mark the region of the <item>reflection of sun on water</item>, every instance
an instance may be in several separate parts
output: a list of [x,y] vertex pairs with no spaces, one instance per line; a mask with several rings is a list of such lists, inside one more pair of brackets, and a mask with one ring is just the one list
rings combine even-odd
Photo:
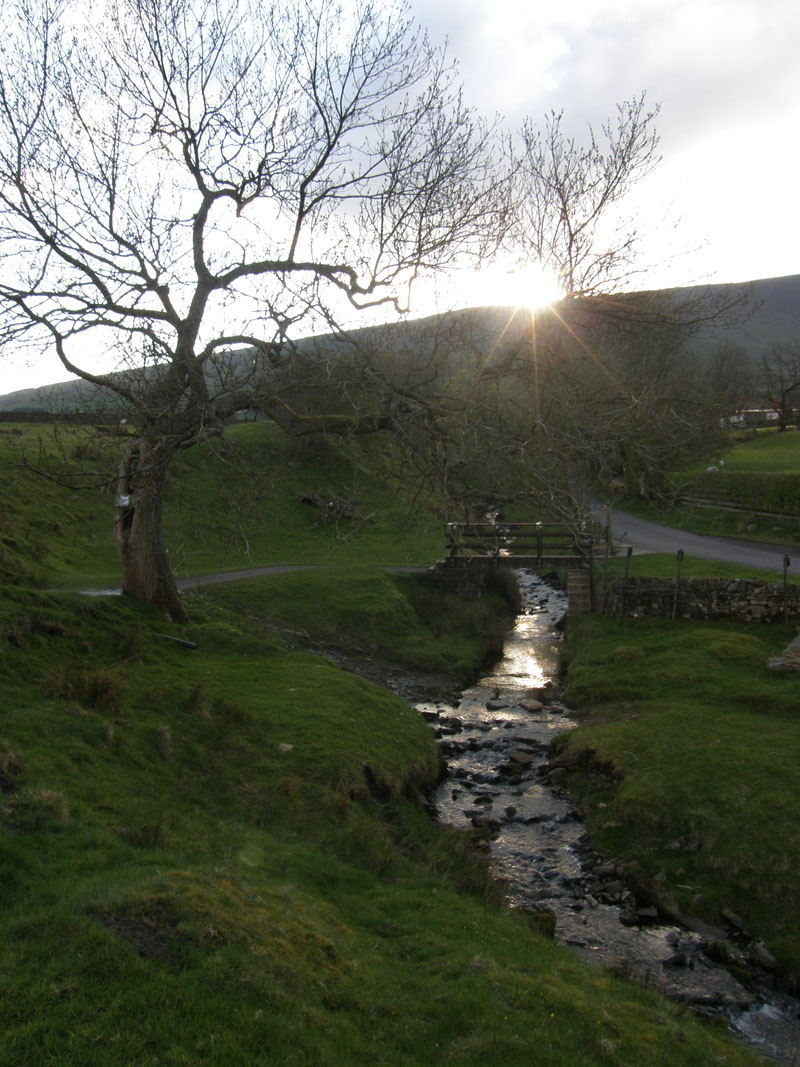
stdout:
[[559,300],[562,295],[554,275],[543,267],[533,265],[511,272],[497,265],[477,271],[466,272],[457,277],[459,304],[466,307],[483,306],[511,306],[535,309]]
[[502,659],[482,681],[481,685],[515,689],[539,688],[557,676],[559,668],[559,647],[548,621],[536,616],[519,616],[512,631],[507,635]]

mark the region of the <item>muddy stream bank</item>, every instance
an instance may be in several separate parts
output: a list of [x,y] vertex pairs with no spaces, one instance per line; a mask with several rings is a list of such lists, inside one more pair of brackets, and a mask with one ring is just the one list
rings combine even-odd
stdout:
[[[791,1065],[800,1044],[797,1002],[775,990],[771,971],[758,965],[758,949],[738,931],[716,929],[692,922],[693,929],[665,922],[651,901],[637,899],[636,888],[613,858],[597,855],[569,796],[550,784],[549,749],[555,735],[578,725],[560,698],[558,682],[561,637],[554,625],[566,612],[566,595],[529,572],[519,572],[523,607],[497,666],[456,701],[435,700],[415,704],[437,734],[448,772],[434,798],[439,820],[479,833],[496,875],[506,883],[509,904],[545,913],[542,920],[554,926],[555,937],[592,963],[641,981],[705,1014],[724,1017],[734,1033],[770,1060]],[[722,940],[731,946],[740,963],[745,959],[757,991],[745,987],[716,958]]]

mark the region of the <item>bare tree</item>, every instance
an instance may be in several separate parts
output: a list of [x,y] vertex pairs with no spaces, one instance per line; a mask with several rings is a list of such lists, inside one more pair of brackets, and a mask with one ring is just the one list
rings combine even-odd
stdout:
[[729,417],[751,406],[751,398],[756,389],[758,372],[756,361],[745,346],[733,341],[723,341],[715,346],[710,352],[703,352],[698,359],[698,371],[706,388],[716,397],[720,405],[722,416]]
[[[709,286],[683,291],[635,291],[641,233],[636,220],[625,216],[624,200],[658,165],[657,105],[649,109],[644,93],[617,106],[616,115],[580,142],[564,133],[564,113],[551,112],[539,126],[528,119],[508,151],[513,162],[515,215],[509,236],[521,256],[550,270],[558,279],[564,298],[553,309],[560,328],[539,332],[534,379],[539,382],[530,401],[544,415],[536,437],[547,447],[535,454],[548,486],[579,510],[582,487],[590,480],[618,484],[649,494],[659,491],[669,464],[713,446],[719,425],[719,407],[700,381],[686,347],[692,336],[746,319],[748,294],[742,286]],[[561,465],[547,461],[548,456],[560,456]]]
[[545,517],[580,527],[587,514],[591,490],[659,497],[670,491],[670,474],[682,470],[687,463],[711,455],[724,444],[721,422],[728,401],[709,385],[690,345],[693,327],[673,321],[669,296],[663,296],[660,321],[650,300],[650,319],[590,316],[580,299],[532,314],[524,309],[480,309],[430,323],[430,330],[447,331],[445,351],[457,350],[457,374],[445,361],[437,368],[448,386],[436,385],[435,403],[422,403],[409,410],[393,434],[392,471],[426,486],[450,519],[474,519],[493,506],[520,505]]
[[669,475],[682,470],[686,463],[707,457],[722,445],[721,417],[725,412],[725,402],[705,381],[691,344],[692,326],[673,322],[667,306],[662,324],[614,319],[588,330],[571,329],[564,351],[554,367],[552,388],[557,396],[562,432],[571,412],[573,470],[598,487],[648,498],[660,497],[669,487]]
[[529,261],[551,268],[567,298],[613,292],[630,280],[640,235],[635,223],[610,218],[617,205],[630,193],[632,187],[652,172],[658,163],[658,136],[653,126],[660,106],[648,109],[643,95],[618,105],[616,119],[605,122],[599,137],[590,126],[586,143],[580,144],[563,132],[563,113],[551,112],[540,126],[527,119],[520,132],[521,147],[510,150],[515,161],[517,221],[513,234],[515,244]]
[[777,415],[779,432],[785,431],[792,415],[792,398],[800,386],[800,342],[776,342],[767,351],[761,359],[761,385],[767,405]]
[[[4,7],[0,27],[0,341],[6,345],[54,348],[66,370],[117,396],[130,412],[134,429],[119,470],[115,531],[125,590],[179,620],[185,617],[162,538],[161,511],[165,473],[172,456],[220,429],[233,410],[260,405],[294,433],[308,428],[280,398],[274,381],[285,376],[293,336],[310,321],[331,330],[346,313],[382,305],[401,312],[413,282],[461,257],[482,257],[494,250],[506,219],[503,182],[498,179],[491,134],[461,102],[458,84],[444,54],[410,23],[402,4],[386,10],[375,0],[340,9],[328,0],[295,0],[263,6],[256,0],[109,0],[102,12],[59,0],[16,0]],[[115,357],[121,375],[98,369],[90,357],[97,349]]]

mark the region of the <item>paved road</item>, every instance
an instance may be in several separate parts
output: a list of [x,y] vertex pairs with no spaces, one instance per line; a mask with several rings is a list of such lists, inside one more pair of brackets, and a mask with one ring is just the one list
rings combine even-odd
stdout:
[[[209,585],[258,577],[265,575],[312,569],[317,568],[325,564],[296,564],[292,565],[274,565],[251,568],[244,570],[224,572],[175,579],[177,587],[181,592]],[[111,595],[120,595],[123,590],[119,587],[114,588],[99,588],[81,591],[86,595],[94,596]],[[412,566],[387,566],[379,569],[388,572],[416,572],[423,571],[427,568]]]
[[267,574],[282,573],[292,571],[314,569],[317,564],[276,565],[252,568],[238,571],[223,572],[206,575],[182,578],[175,580],[179,591],[184,591],[208,585],[257,577]]
[[620,544],[632,546],[635,553],[677,553],[678,549],[684,549],[685,556],[735,564],[741,566],[782,572],[784,555],[789,555],[791,572],[800,574],[800,547],[779,545],[692,533],[667,526],[598,504],[593,513],[604,526],[610,517],[613,541]]

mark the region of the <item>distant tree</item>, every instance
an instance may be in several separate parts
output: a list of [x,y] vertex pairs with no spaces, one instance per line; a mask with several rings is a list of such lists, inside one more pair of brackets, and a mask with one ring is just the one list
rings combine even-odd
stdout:
[[716,346],[710,353],[698,357],[697,365],[699,375],[704,386],[719,402],[723,415],[729,415],[751,406],[752,397],[756,391],[758,383],[758,368],[755,360],[744,345],[731,341],[726,341]]
[[[598,489],[658,497],[669,490],[669,473],[715,452],[722,445],[721,415],[726,407],[704,380],[689,344],[692,331],[671,321],[666,307],[661,325],[620,318],[590,320],[583,301],[567,301],[533,315],[526,310],[478,309],[429,322],[444,351],[457,355],[453,362],[440,361],[433,393],[421,393],[419,402],[408,406],[388,441],[387,461],[395,475],[428,488],[449,519],[475,519],[492,506],[522,505],[530,512],[579,527],[586,519],[590,498]],[[423,349],[421,337],[415,334],[415,343]]]
[[800,386],[800,341],[777,342],[770,347],[761,359],[761,386],[767,406],[777,415],[779,431],[784,432],[792,418],[792,401]]
[[592,484],[646,498],[659,498],[669,491],[669,475],[714,453],[723,444],[721,417],[726,409],[725,402],[705,380],[690,345],[693,329],[671,321],[668,306],[661,324],[614,320],[585,332],[575,331],[576,339],[559,363],[557,389],[562,399],[562,416],[573,412],[577,441],[573,447],[576,466]]
[[713,326],[731,325],[747,316],[747,290],[740,286],[699,288],[693,291],[636,291],[632,285],[638,271],[641,234],[636,218],[625,217],[624,202],[635,186],[658,166],[657,106],[647,107],[645,93],[617,105],[616,115],[581,141],[565,134],[563,113],[551,112],[541,124],[525,121],[516,147],[510,148],[514,177],[514,218],[508,235],[521,257],[555,273],[565,297],[553,309],[563,328],[541,333],[536,344],[535,410],[547,410],[549,447],[558,439],[557,452],[562,459],[558,490],[565,499],[580,500],[580,487],[588,477],[615,484],[621,480],[633,491],[659,492],[669,465],[697,450],[699,454],[712,447],[722,410],[694,365],[686,345],[694,335]]
[[[344,315],[381,305],[400,312],[413,282],[461,257],[489,255],[502,235],[507,215],[504,183],[498,179],[490,132],[461,102],[458,83],[443,53],[412,25],[402,4],[387,9],[371,0],[341,9],[330,0],[295,0],[263,5],[257,0],[111,0],[101,13],[65,0],[9,0],[0,17],[0,342],[18,348],[52,346],[66,370],[116,396],[129,412],[133,432],[119,468],[115,531],[125,591],[179,620],[186,618],[163,541],[161,515],[165,473],[174,454],[219,431],[235,410],[258,406],[292,433],[310,432],[313,420],[286,400],[287,365],[296,351],[290,340],[310,322],[334,331]],[[95,348],[115,356],[122,375],[97,371],[89,357]],[[328,430],[357,424],[340,411],[338,420],[317,423]],[[375,428],[374,410],[362,427]]]

